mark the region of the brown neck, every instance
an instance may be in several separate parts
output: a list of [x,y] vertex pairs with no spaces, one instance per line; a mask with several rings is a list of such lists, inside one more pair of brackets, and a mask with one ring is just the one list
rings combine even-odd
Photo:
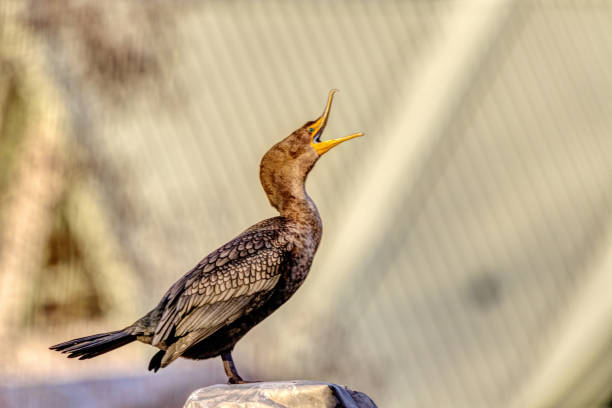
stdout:
[[271,205],[279,211],[280,215],[288,219],[296,221],[300,223],[320,227],[321,222],[316,205],[308,195],[305,189],[306,174],[287,174],[274,171],[266,168],[262,168],[260,173],[262,185]]
[[318,155],[308,142],[310,135],[300,128],[289,136],[272,147],[264,156],[260,164],[260,180],[271,205],[278,210],[282,217],[292,220],[297,221],[301,224],[320,229],[321,222],[316,206],[305,191],[305,183],[308,174],[318,159]]
[[300,195],[288,195],[285,200],[283,200],[282,205],[276,207],[281,216],[301,223],[312,224],[320,224],[321,222],[317,207],[313,201],[308,195],[303,188]]

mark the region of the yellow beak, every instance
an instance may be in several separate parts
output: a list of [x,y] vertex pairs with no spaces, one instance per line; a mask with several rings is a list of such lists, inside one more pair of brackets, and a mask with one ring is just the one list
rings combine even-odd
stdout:
[[363,136],[363,133],[359,132],[351,135],[335,139],[324,141],[319,141],[320,136],[327,122],[334,94],[338,91],[336,89],[332,89],[329,94],[327,104],[321,117],[316,120],[308,129],[311,134],[311,146],[316,151],[319,156],[325,153],[335,146],[347,140],[357,137]]

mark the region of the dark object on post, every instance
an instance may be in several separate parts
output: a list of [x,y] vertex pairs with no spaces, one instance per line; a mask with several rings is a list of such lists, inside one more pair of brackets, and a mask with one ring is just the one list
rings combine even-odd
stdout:
[[231,241],[210,254],[172,286],[155,308],[133,324],[121,330],[79,338],[55,345],[50,348],[68,354],[69,358],[90,359],[136,340],[152,345],[160,349],[149,362],[149,370],[155,371],[166,366],[179,357],[201,360],[221,355],[229,383],[242,383],[231,356],[234,346],[246,333],[289,299],[306,278],[321,238],[322,224],[316,206],[305,191],[306,177],[320,156],[339,143],[363,135],[359,133],[336,139],[321,142],[320,137],[326,125],[335,90],[331,90],[323,115],[316,120],[308,122],[271,148],[263,157],[260,166],[260,179],[271,205],[279,211],[280,216],[268,219],[252,226]]
[[353,391],[339,385],[321,382],[301,381],[288,381],[286,382],[266,382],[243,385],[215,385],[194,391],[189,397],[184,408],[212,408],[229,406],[237,408],[255,406],[259,407],[290,408],[304,407],[313,408],[376,408],[375,404],[367,395],[357,391]]

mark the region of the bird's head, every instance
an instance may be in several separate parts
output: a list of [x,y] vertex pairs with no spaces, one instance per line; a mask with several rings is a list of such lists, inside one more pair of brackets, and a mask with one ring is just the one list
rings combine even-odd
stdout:
[[303,199],[300,194],[305,195],[304,186],[306,177],[320,156],[324,154],[334,147],[343,142],[363,135],[363,133],[355,133],[344,137],[322,141],[321,137],[328,120],[333,97],[337,90],[334,89],[330,91],[325,109],[322,115],[315,120],[308,122],[271,148],[263,157],[260,166],[260,179],[271,204],[281,212],[284,206],[293,199]]

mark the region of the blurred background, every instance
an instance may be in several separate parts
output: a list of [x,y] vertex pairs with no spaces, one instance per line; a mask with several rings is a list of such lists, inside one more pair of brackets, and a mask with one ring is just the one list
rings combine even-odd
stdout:
[[63,340],[124,327],[152,308],[171,284],[209,252],[259,220],[275,215],[258,182],[258,164],[266,149],[304,123],[321,115],[329,89],[339,88],[324,139],[361,131],[367,135],[325,154],[309,177],[308,191],[318,205],[326,230],[308,280],[287,304],[240,341],[234,355],[243,377],[262,380],[309,379],[340,383],[369,394],[381,407],[611,407],[612,384],[612,2],[605,0],[429,0],[187,1],[1,0],[0,9],[0,407],[180,407],[191,390],[225,380],[220,359],[197,362],[181,360],[154,375],[145,369],[155,349],[135,343],[87,362],[69,360],[47,347]]

